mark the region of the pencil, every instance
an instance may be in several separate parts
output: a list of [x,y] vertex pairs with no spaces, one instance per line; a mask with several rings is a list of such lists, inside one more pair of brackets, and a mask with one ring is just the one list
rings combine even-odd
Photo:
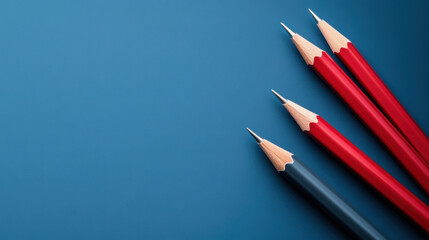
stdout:
[[256,135],[254,132],[247,128],[250,133],[255,139],[267,156],[280,175],[297,185],[300,189],[314,200],[318,202],[321,206],[345,227],[355,235],[362,239],[387,239],[376,228],[357,212],[325,183],[307,167],[293,154]]
[[345,37],[325,21],[321,19],[309,9],[310,12],[316,21],[319,28],[335,55],[340,59],[356,78],[377,105],[410,143],[424,159],[427,165],[429,163],[429,139],[426,135],[394,95],[374,70],[357,49],[352,42]]
[[344,163],[359,176],[371,185],[375,189],[407,215],[426,231],[429,232],[429,207],[425,204],[369,157],[334,128],[321,117],[314,113],[285,98],[274,91],[273,92],[282,103],[303,131],[310,136],[333,155]]
[[372,131],[390,151],[402,164],[429,195],[429,169],[422,158],[401,134],[374,104],[332,59],[329,55],[299,35],[295,33],[283,24],[282,24],[291,36],[294,43],[306,62],[341,98]]

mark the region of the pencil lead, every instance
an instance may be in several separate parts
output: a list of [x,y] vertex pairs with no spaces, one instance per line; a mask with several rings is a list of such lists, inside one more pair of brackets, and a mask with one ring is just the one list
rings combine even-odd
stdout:
[[290,29],[282,22],[280,24],[282,25],[289,34],[292,38],[294,35],[298,35]]
[[309,11],[312,15],[318,24],[321,20],[322,21],[311,9],[308,9]]
[[275,91],[273,89],[271,90],[276,97],[280,100],[282,104],[286,104],[288,100],[283,97]]
[[258,136],[258,135],[248,128],[246,128],[250,134],[254,137],[258,144],[262,142],[263,140],[262,138]]

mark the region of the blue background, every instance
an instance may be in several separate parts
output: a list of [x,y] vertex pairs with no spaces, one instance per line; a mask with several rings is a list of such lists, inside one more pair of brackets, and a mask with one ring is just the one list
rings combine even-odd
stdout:
[[399,165],[322,81],[307,67],[279,22],[283,21],[291,28],[323,49],[329,49],[307,9],[309,7],[352,40],[423,129],[429,134],[428,56],[427,1],[309,0],[294,1],[274,0],[167,1],[163,0],[125,1],[31,1],[9,0],[0,4],[0,239],[272,239],[276,238],[301,239],[320,238],[343,239],[349,236],[290,184],[282,180],[245,129],[249,127],[262,136],[294,153],[388,236],[394,239],[415,239],[424,236],[422,231],[301,132],[293,120],[271,92],[271,88],[323,117],[425,202],[429,201]]

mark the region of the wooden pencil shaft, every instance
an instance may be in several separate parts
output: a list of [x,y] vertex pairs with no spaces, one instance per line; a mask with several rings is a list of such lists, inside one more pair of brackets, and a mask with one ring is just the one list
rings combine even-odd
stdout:
[[284,171],[280,171],[279,173],[290,181],[297,185],[300,189],[314,200],[334,218],[355,235],[362,239],[386,239],[380,232],[354,209],[306,166],[295,156],[292,156],[293,160],[293,163],[286,166]]

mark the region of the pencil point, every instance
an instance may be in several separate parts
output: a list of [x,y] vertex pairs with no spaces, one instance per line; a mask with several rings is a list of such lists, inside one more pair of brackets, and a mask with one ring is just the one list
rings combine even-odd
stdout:
[[312,15],[318,24],[321,20],[311,9],[308,9],[309,11]]
[[282,22],[280,24],[282,25],[292,38],[295,34],[296,35],[297,34],[290,29]]
[[276,97],[280,100],[282,104],[286,104],[288,100],[283,97],[275,91],[273,89],[271,90]]
[[262,138],[258,136],[258,135],[248,128],[246,128],[249,133],[254,137],[257,142],[257,143],[261,143],[263,140]]

